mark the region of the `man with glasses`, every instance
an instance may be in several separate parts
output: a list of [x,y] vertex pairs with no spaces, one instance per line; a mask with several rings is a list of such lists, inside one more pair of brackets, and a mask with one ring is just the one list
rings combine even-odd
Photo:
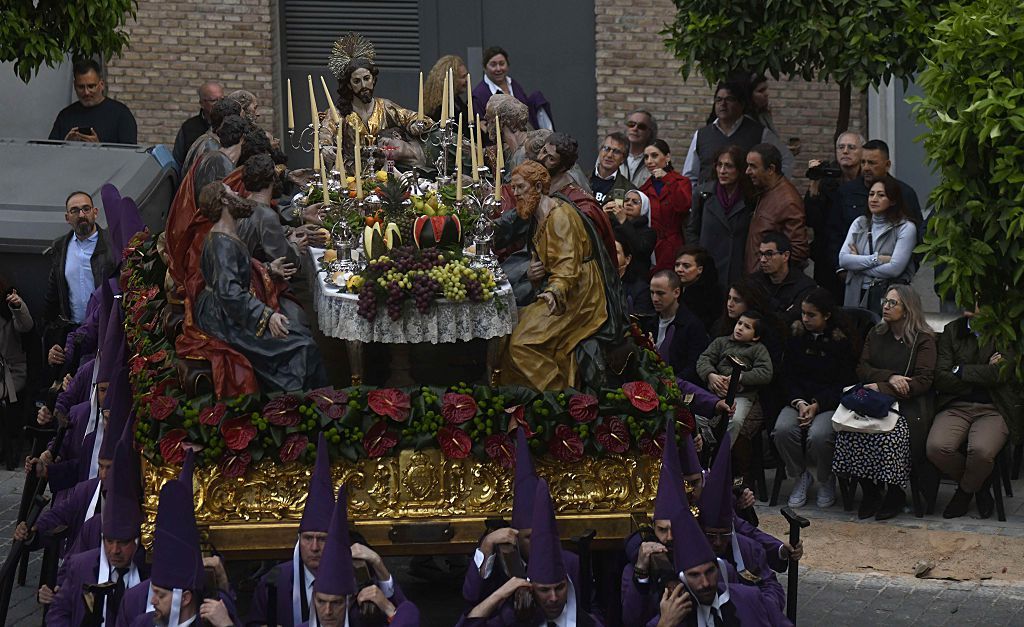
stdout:
[[[829,176],[811,180],[804,201],[808,226],[814,229],[814,239],[811,244],[811,257],[814,261],[814,278],[817,283],[829,291],[839,303],[844,300],[845,282],[839,273],[843,271],[838,266],[838,254],[853,220],[862,215],[866,200],[860,206],[861,211],[851,215],[845,210],[840,188],[845,184],[858,178],[861,173],[862,147],[865,139],[858,133],[846,131],[837,138],[835,152],[835,164],[840,172],[839,177]],[[813,159],[808,161],[808,171],[833,165],[821,160]]]
[[83,191],[76,191],[67,196],[65,218],[72,230],[52,243],[51,248],[53,255],[44,310],[46,325],[45,338],[49,344],[63,347],[66,334],[82,323],[86,316],[86,309],[91,294],[115,269],[115,260],[107,232],[96,223],[99,210],[95,207],[91,196]]
[[798,268],[792,267],[790,263],[791,245],[789,238],[777,231],[771,231],[764,234],[758,250],[759,269],[751,275],[751,280],[761,286],[769,296],[772,311],[789,323],[795,322],[801,315],[801,302],[805,295],[818,286],[814,281]]
[[657,138],[657,123],[650,112],[642,110],[636,110],[629,114],[625,125],[627,138],[629,142],[629,152],[624,163],[619,167],[622,174],[628,178],[633,185],[638,188],[650,177],[650,172],[645,166],[644,150]]
[[625,161],[629,147],[629,141],[625,134],[618,132],[608,134],[603,140],[593,174],[590,179],[590,186],[598,203],[603,206],[615,197],[613,190],[621,190],[622,194],[636,188],[619,169]]
[[760,263],[759,250],[765,234],[775,231],[785,234],[791,244],[790,261],[801,268],[808,256],[808,242],[803,201],[796,189],[783,173],[783,158],[778,148],[772,144],[764,143],[750,147],[746,157],[746,173],[759,195],[758,201],[748,231],[745,255],[745,265],[747,273],[753,273],[759,269]]
[[715,175],[713,157],[719,149],[731,145],[736,145],[746,151],[758,144],[770,144],[775,146],[782,156],[782,164],[781,173],[791,177],[794,163],[794,158],[775,133],[750,117],[745,116],[746,96],[745,88],[741,84],[734,82],[724,82],[719,84],[715,92],[714,102],[716,118],[713,122],[699,129],[694,133],[683,168],[682,174],[693,182],[702,184],[712,180]]
[[126,105],[105,95],[105,84],[99,64],[92,59],[76,60],[73,66],[73,84],[78,100],[60,111],[55,120],[48,138],[52,140],[130,144],[137,144],[137,123],[132,113]]
[[211,115],[214,105],[223,98],[224,92],[222,84],[216,81],[207,81],[200,86],[198,90],[200,112],[186,120],[179,129],[176,137],[172,154],[179,164],[183,163],[190,147],[201,136],[211,128]]

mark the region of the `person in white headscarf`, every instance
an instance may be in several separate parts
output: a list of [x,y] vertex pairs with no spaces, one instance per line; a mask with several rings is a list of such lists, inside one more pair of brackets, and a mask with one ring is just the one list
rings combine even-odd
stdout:
[[651,204],[647,195],[637,190],[629,190],[621,204],[614,200],[603,207],[608,214],[617,238],[625,239],[632,253],[632,260],[627,271],[646,277],[648,276],[653,259],[653,252],[657,236],[651,225]]

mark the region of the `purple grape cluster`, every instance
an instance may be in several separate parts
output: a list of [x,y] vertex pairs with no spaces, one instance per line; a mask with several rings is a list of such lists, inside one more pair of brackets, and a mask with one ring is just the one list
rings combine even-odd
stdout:
[[403,303],[407,295],[397,281],[390,281],[387,286],[387,293],[386,306],[388,315],[392,321],[397,321],[401,316]]
[[373,283],[367,281],[359,291],[358,296],[357,310],[358,314],[370,322],[373,322],[376,317],[378,308],[377,301],[377,296]]
[[413,284],[412,291],[416,308],[421,314],[425,314],[430,308],[436,294],[440,289],[440,285],[436,280],[432,279],[426,274],[418,274],[413,277]]
[[468,299],[473,302],[482,302],[484,299],[484,293],[480,281],[475,278],[464,278],[463,283],[466,289],[466,294]]

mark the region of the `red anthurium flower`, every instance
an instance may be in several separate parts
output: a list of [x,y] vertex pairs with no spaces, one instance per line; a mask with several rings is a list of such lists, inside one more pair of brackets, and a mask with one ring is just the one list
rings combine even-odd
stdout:
[[167,356],[166,350],[161,349],[147,358],[148,362],[155,363],[160,362],[165,360]]
[[577,433],[573,429],[567,425],[557,425],[549,443],[549,451],[553,456],[561,461],[568,462],[576,462],[583,458],[583,454],[584,444]]
[[693,433],[696,429],[696,421],[694,415],[690,409],[681,404],[676,407],[675,415],[675,419],[677,423],[676,430],[677,433]]
[[388,388],[370,391],[367,396],[368,405],[377,415],[388,417],[398,422],[404,422],[408,419],[410,412],[410,399],[409,395],[395,388]]
[[568,407],[569,413],[577,422],[584,423],[590,422],[597,418],[598,414],[598,400],[593,396],[586,394],[575,394],[569,401]]
[[152,418],[157,421],[163,421],[172,414],[178,405],[178,400],[172,397],[166,396],[156,396],[150,400],[149,407]]
[[258,429],[251,422],[248,416],[226,419],[221,423],[220,430],[226,445],[230,450],[237,451],[244,450],[256,435]]
[[183,444],[183,440],[187,437],[187,432],[183,429],[173,429],[166,434],[160,439],[159,444],[160,453],[166,463],[175,464],[179,464],[185,459],[186,453],[186,448]]
[[280,448],[279,455],[280,460],[285,463],[297,460],[306,449],[310,441],[307,436],[299,433],[295,433],[286,437]]
[[147,361],[144,357],[137,355],[129,360],[130,373],[134,375],[139,373],[145,368]]
[[252,460],[251,454],[243,451],[239,452],[227,451],[221,463],[222,475],[228,478],[236,478],[244,476]]
[[266,403],[263,409],[263,417],[271,424],[284,427],[291,427],[296,425],[300,422],[301,416],[298,410],[299,404],[299,399],[291,395],[282,395]]
[[621,454],[629,450],[630,446],[630,437],[628,429],[624,423],[617,417],[611,417],[598,426],[595,431],[595,435],[598,442],[607,450],[614,453]]
[[348,402],[348,396],[346,392],[342,390],[336,390],[330,387],[324,387],[312,391],[308,393],[306,399],[314,402],[320,411],[329,414],[331,409],[337,405],[343,405]]
[[386,421],[379,421],[367,431],[363,439],[363,445],[369,457],[373,458],[382,456],[389,452],[398,442],[398,437],[392,432],[388,430]]
[[658,408],[660,403],[656,391],[649,383],[641,381],[625,383],[622,387],[623,392],[632,405],[643,412],[651,412]]
[[509,414],[508,433],[512,433],[517,427],[522,427],[527,438],[532,437],[534,433],[525,419],[525,411],[523,405],[515,405],[517,406],[505,408],[505,412]]
[[447,423],[452,424],[462,424],[474,418],[479,410],[474,397],[465,394],[450,393],[445,393],[442,398],[442,412]]
[[468,456],[472,448],[472,442],[468,434],[460,428],[454,427],[446,426],[439,429],[437,435],[438,442],[445,456],[451,459],[463,459]]
[[515,445],[507,434],[495,433],[487,437],[484,442],[484,447],[486,452],[490,458],[496,460],[503,468],[510,469],[514,468],[515,454]]
[[666,436],[664,431],[655,437],[643,436],[638,440],[638,445],[643,453],[652,457],[660,458],[662,457]]
[[198,419],[201,424],[211,426],[218,426],[227,412],[227,406],[222,403],[218,403],[213,406],[207,407],[200,411]]

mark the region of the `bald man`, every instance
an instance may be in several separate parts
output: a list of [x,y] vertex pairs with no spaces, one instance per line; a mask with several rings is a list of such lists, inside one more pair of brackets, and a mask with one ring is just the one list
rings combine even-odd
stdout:
[[216,81],[207,81],[201,85],[197,91],[200,108],[200,112],[194,116],[187,119],[182,125],[177,134],[173,150],[173,155],[176,161],[180,164],[184,162],[187,153],[194,141],[210,129],[210,122],[211,112],[215,104],[224,97],[224,90],[222,84]]

